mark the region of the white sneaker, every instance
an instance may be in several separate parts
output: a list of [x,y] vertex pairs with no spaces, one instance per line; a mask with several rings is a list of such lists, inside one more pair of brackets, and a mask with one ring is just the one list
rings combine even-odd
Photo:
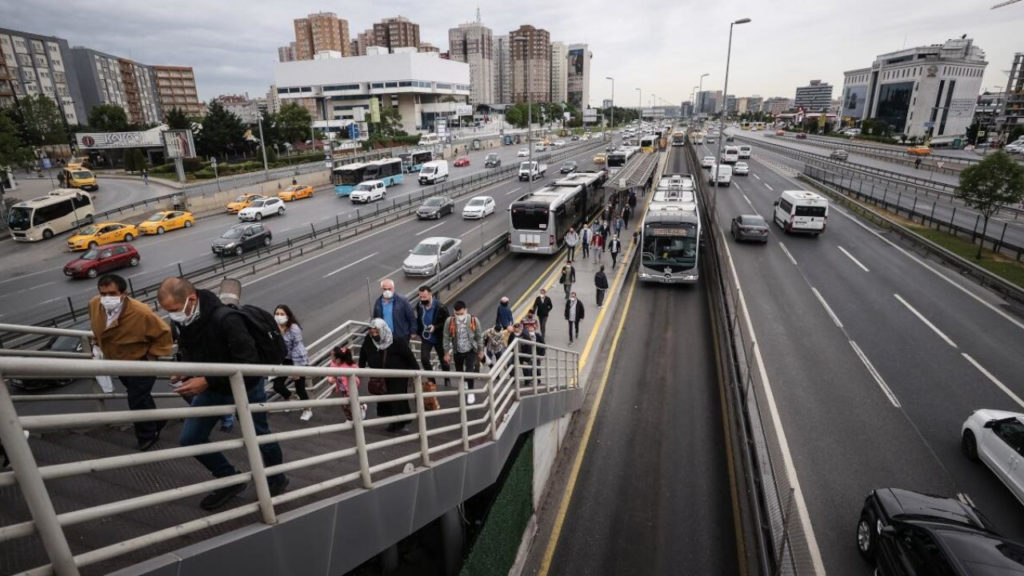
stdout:
[[301,422],[302,421],[309,421],[312,417],[312,413],[311,409],[304,409],[300,417]]
[[470,404],[474,404],[476,399],[475,394],[471,393],[469,393],[467,397],[467,403]]

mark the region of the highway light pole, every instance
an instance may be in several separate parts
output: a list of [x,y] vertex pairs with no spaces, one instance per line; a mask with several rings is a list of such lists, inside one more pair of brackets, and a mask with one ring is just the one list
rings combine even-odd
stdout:
[[642,88],[635,88],[638,92],[638,134],[639,132],[639,128],[642,123]]
[[262,113],[257,112],[258,124],[259,128],[260,140],[260,144],[262,152],[263,165],[265,178],[269,178],[268,173],[268,167],[266,154],[266,150],[262,127]]
[[[719,130],[715,162],[712,176],[716,190],[718,186],[717,179],[718,173],[721,162],[721,154],[722,142],[725,138],[724,129],[724,121],[727,108],[728,79],[731,56],[732,29],[734,25],[748,23],[752,20],[749,18],[743,18],[730,23],[729,36],[723,94],[723,102],[722,111],[719,121]],[[715,198],[716,194],[712,194],[711,199],[711,211],[713,214],[715,207]]]
[[609,76],[605,79],[612,81],[611,94],[611,105],[609,127],[609,140],[612,140],[612,131],[614,128],[614,78]]
[[703,112],[703,101],[704,99],[702,87],[703,79],[704,77],[709,76],[709,73],[704,73],[700,76],[697,95],[700,99],[700,105],[698,109],[698,118]]

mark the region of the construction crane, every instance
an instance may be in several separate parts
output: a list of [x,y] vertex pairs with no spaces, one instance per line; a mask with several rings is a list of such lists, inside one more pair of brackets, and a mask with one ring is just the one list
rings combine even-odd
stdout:
[[992,10],[1002,7],[1021,1],[1019,0],[1007,0],[1005,1],[997,4],[991,7]]

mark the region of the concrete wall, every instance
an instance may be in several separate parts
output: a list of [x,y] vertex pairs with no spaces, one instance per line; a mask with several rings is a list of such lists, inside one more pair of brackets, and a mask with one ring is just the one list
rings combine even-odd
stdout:
[[[291,185],[291,176],[272,181],[227,189],[217,193],[193,196],[187,196],[188,209],[197,214],[201,214],[205,212],[221,212],[225,210],[225,205],[239,195],[247,193],[254,193],[266,195],[274,195]],[[330,173],[326,170],[308,174],[303,174],[294,177],[299,184],[317,186],[329,185],[330,179]]]

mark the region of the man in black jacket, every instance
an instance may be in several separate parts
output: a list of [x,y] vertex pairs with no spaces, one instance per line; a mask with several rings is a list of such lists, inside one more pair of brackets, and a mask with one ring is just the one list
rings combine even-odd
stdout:
[[606,291],[609,287],[608,279],[605,273],[605,268],[602,263],[599,270],[595,275],[596,300],[598,308],[602,307]]
[[579,323],[584,319],[585,311],[582,301],[578,300],[576,292],[572,291],[570,297],[566,302],[565,307],[564,316],[568,323],[569,331],[569,345],[573,344],[574,340],[574,333],[577,340],[579,336]]
[[553,303],[551,299],[547,294],[545,289],[542,287],[539,292],[539,294],[534,301],[533,308],[539,320],[541,334],[546,334],[546,324],[548,316],[553,309]]
[[[424,285],[418,289],[419,301],[415,308],[415,312],[418,329],[418,334],[421,340],[420,353],[420,360],[423,370],[428,371],[432,370],[431,351],[435,351],[438,357],[442,371],[450,371],[450,364],[444,360],[443,337],[443,330],[445,323],[449,316],[448,310],[438,298],[433,297],[430,286]],[[450,387],[450,381],[446,377],[445,385]]]
[[[187,279],[174,277],[163,280],[157,295],[159,304],[167,313],[177,328],[180,359],[187,362],[242,364],[261,364],[255,342],[241,313],[224,305],[214,293],[206,290],[197,290]],[[181,379],[175,391],[185,398],[191,398],[191,406],[202,407],[235,404],[228,377],[195,375]],[[217,416],[201,416],[185,419],[179,442],[183,446],[208,443],[210,433],[221,417]],[[215,477],[221,478],[238,474],[237,470],[221,452],[195,456]],[[215,490],[201,501],[200,506],[206,510],[217,510],[245,489],[246,482],[240,483]],[[265,377],[244,377],[249,404],[266,403]],[[260,445],[260,449],[265,467],[278,466],[284,460],[280,446],[277,442]],[[286,489],[289,480],[283,473],[267,478],[271,494],[278,495]],[[251,415],[258,435],[271,433],[266,413],[256,412]]]

